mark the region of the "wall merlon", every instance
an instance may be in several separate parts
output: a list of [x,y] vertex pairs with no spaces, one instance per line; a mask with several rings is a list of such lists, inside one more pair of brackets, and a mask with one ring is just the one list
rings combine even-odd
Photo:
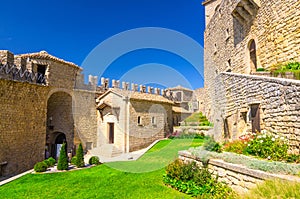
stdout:
[[131,85],[132,91],[137,92],[138,92],[138,84],[136,84],[132,83]]
[[9,64],[11,67],[14,63],[14,54],[11,52],[7,50],[0,50],[0,57],[1,63],[5,65],[5,64]]

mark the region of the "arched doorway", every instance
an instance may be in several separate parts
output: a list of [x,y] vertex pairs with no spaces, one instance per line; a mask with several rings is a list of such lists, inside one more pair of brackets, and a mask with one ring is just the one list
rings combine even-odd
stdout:
[[[52,155],[58,160],[60,153],[61,148],[63,143],[66,143],[67,145],[66,138],[66,137],[64,133],[59,133],[56,138],[55,141],[54,147],[53,147],[54,149]],[[67,146],[66,147],[67,149]]]
[[249,41],[249,43],[248,47],[249,45],[248,49],[249,47],[250,66],[250,73],[256,72],[257,68],[257,59],[256,48],[256,44],[254,40],[253,39]]
[[47,122],[46,141],[46,149],[51,157],[56,158],[59,156],[59,152],[61,147],[63,143],[67,143],[66,150],[71,151],[74,141],[74,122],[72,110],[72,96],[65,92],[60,91],[52,94],[49,98],[47,104],[47,119],[46,124]]

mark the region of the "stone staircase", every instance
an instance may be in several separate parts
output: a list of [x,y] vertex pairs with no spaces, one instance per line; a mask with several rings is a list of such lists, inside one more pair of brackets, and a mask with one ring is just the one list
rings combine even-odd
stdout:
[[94,156],[101,156],[110,158],[120,156],[123,152],[123,151],[119,149],[112,144],[106,144],[99,147],[95,148],[90,151],[90,154]]

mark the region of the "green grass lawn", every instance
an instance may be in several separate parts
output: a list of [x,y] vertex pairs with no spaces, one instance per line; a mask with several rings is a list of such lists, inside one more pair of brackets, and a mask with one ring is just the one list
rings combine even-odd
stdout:
[[164,167],[175,159],[179,150],[183,150],[193,146],[198,146],[202,144],[203,140],[178,139],[172,140],[164,140],[159,142],[142,157],[136,161],[107,163],[93,168],[67,172],[48,174],[29,174],[19,179],[0,187],[0,198],[173,198],[189,198],[191,197],[172,189],[164,185],[162,180],[162,176],[165,171]]

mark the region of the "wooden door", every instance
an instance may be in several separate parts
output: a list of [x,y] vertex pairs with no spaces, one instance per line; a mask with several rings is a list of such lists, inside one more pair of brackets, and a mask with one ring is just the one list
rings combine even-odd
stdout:
[[108,127],[109,139],[109,144],[113,144],[114,142],[114,123],[108,123]]
[[252,122],[251,120],[252,124],[252,133],[256,133],[254,132],[258,131],[260,132],[261,131],[260,126],[260,115],[259,104],[254,104],[256,105],[251,105],[251,116]]

